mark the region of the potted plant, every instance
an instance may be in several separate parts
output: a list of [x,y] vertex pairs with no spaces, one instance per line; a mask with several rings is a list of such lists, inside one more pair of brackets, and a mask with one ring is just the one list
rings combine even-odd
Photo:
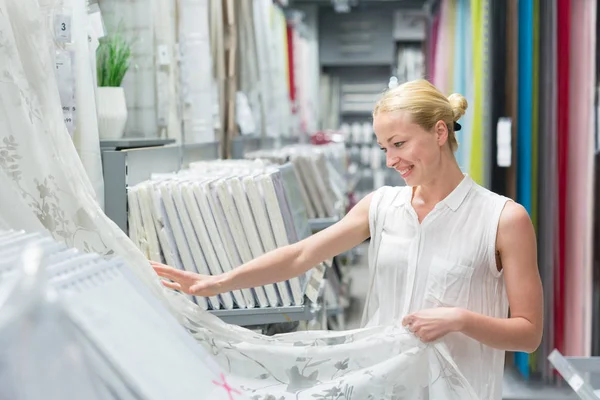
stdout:
[[110,34],[101,39],[97,51],[97,75],[98,87],[96,93],[96,99],[100,140],[110,140],[119,139],[123,136],[127,120],[127,109],[124,90],[121,86],[123,80],[130,66],[131,52],[131,45],[124,39],[119,28],[114,34]]

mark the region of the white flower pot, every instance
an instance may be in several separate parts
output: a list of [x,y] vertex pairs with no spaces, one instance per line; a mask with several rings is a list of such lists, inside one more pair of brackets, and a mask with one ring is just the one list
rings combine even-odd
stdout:
[[128,115],[124,91],[122,87],[98,87],[96,91],[96,103],[98,118],[99,136],[100,140],[115,140],[123,137]]

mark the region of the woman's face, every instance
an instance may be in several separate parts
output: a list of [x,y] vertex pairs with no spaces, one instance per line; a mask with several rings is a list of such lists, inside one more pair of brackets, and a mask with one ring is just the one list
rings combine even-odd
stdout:
[[386,167],[393,168],[398,171],[408,186],[417,186],[426,184],[434,178],[439,172],[441,165],[442,150],[447,138],[447,128],[440,136],[440,131],[445,130],[445,124],[440,121],[431,132],[425,130],[420,126],[412,122],[409,114],[405,112],[383,113],[376,115],[373,124],[378,143],[381,148],[386,154]]

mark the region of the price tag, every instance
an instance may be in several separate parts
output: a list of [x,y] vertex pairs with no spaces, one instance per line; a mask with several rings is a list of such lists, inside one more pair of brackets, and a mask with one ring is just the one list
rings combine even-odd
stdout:
[[89,16],[88,20],[95,33],[98,38],[103,38],[106,34],[102,14],[98,4],[91,4],[88,10],[88,16]]
[[74,86],[72,58],[71,52],[63,50],[58,50],[56,56],[56,74],[61,104],[65,105],[70,103],[74,96]]
[[68,43],[72,42],[72,20],[70,15],[63,14],[59,14],[55,16],[55,37],[57,41]]
[[170,66],[171,62],[170,52],[169,50],[169,46],[165,45],[158,45],[157,48],[157,61],[159,66]]
[[499,118],[497,125],[497,165],[500,167],[510,167],[512,158],[512,146],[511,142],[512,138],[512,120],[509,118]]
[[577,374],[574,374],[568,381],[569,384],[575,392],[579,392],[579,391],[584,384],[584,382],[582,378]]

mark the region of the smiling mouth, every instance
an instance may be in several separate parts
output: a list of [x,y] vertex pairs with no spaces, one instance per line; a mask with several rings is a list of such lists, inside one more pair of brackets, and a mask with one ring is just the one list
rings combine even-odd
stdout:
[[411,165],[411,166],[400,169],[398,167],[397,171],[403,176],[409,173],[414,167],[414,165]]

